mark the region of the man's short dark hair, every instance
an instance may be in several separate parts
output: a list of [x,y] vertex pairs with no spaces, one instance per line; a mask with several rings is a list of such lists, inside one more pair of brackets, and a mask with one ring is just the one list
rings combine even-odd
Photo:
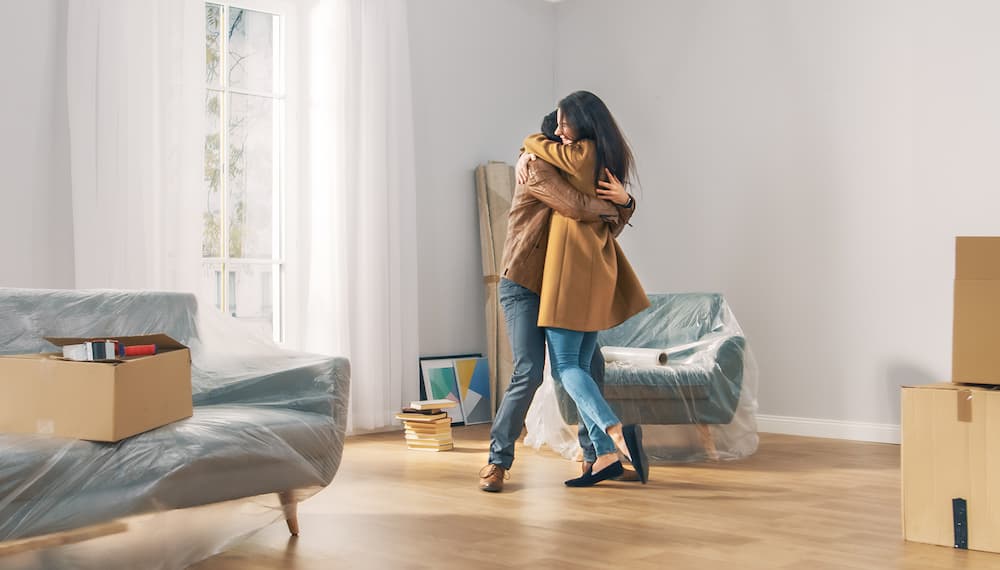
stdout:
[[541,132],[549,139],[555,142],[561,142],[561,138],[555,135],[555,132],[557,128],[557,111],[552,111],[543,118],[541,125]]

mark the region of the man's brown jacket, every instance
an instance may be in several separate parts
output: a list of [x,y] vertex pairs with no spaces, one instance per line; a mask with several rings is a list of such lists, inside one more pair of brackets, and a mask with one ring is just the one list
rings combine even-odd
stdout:
[[617,237],[634,213],[635,201],[627,208],[619,207],[607,200],[581,193],[562,177],[556,168],[542,160],[533,160],[528,165],[529,178],[526,184],[516,186],[509,214],[507,232],[502,261],[502,276],[540,294],[549,234],[551,214],[553,209],[569,219],[587,222],[603,221],[609,224],[612,234]]

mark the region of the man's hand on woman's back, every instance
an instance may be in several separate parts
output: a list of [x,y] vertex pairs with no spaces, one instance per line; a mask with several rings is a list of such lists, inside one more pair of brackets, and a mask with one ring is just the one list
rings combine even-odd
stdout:
[[536,155],[529,153],[523,153],[519,158],[516,165],[516,182],[519,184],[526,184],[528,181],[528,171],[527,166],[529,162],[536,159]]

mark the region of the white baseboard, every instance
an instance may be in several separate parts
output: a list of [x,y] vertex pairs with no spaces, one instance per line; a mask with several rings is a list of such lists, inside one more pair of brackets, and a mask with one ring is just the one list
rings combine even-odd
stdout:
[[757,415],[758,432],[860,441],[899,444],[900,440],[900,426],[892,424],[882,424],[781,416]]

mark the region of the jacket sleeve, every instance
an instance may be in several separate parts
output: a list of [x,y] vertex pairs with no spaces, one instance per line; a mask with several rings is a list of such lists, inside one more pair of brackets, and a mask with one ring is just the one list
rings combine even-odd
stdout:
[[630,210],[617,207],[608,200],[584,194],[576,189],[560,175],[554,166],[541,160],[528,162],[528,180],[526,187],[530,194],[555,211],[573,220],[585,222],[596,222],[603,221],[609,223],[613,229],[619,224],[622,213]]
[[609,219],[610,228],[612,235],[617,238],[628,224],[635,211],[636,205],[635,199],[630,194],[631,200],[631,204],[628,208],[617,206],[614,208],[618,211],[618,215],[616,221],[612,222]]
[[579,175],[582,168],[589,164],[591,169],[594,165],[590,160],[593,147],[591,141],[579,141],[572,144],[566,144],[549,140],[545,135],[538,133],[527,137],[524,141],[524,150],[537,156],[546,162],[572,175]]

